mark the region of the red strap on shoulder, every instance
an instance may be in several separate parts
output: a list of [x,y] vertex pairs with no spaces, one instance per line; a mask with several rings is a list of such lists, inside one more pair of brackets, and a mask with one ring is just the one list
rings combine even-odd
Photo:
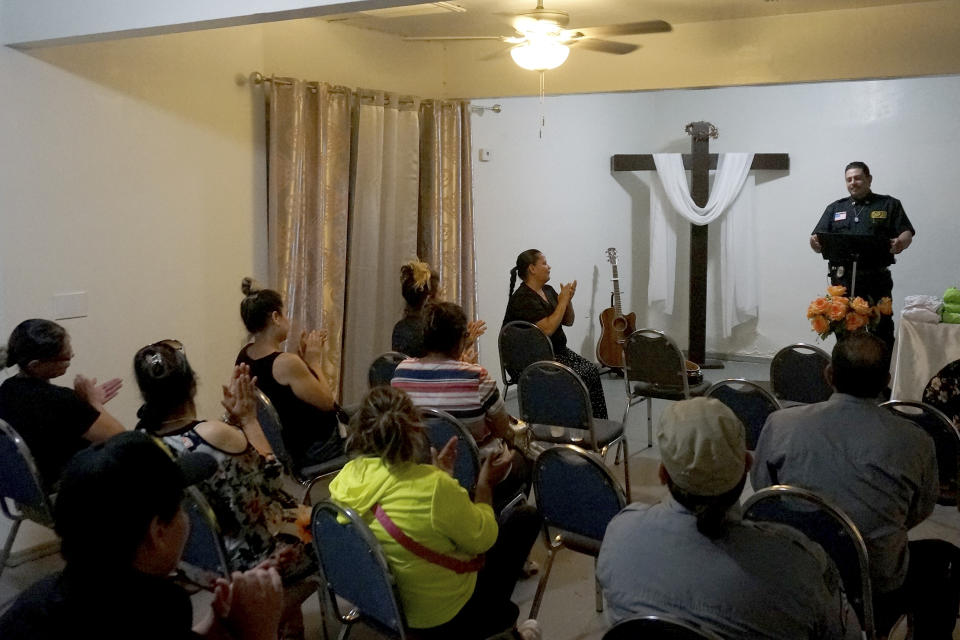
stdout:
[[459,574],[476,572],[483,567],[485,559],[483,554],[476,556],[470,560],[466,561],[434,551],[410,538],[393,522],[380,505],[376,503],[372,510],[376,518],[390,536],[405,549],[421,558]]

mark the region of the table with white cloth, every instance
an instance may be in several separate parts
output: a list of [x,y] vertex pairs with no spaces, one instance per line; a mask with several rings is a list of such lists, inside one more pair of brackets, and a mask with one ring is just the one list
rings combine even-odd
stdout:
[[900,317],[897,337],[891,399],[906,401],[921,401],[925,387],[932,377],[946,365],[960,358],[960,324],[914,322]]

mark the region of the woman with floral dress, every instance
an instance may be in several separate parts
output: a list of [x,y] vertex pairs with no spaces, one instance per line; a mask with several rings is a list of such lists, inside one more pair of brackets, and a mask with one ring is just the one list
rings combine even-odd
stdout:
[[281,466],[275,459],[257,420],[253,384],[246,365],[236,366],[229,386],[223,388],[223,401],[229,422],[197,419],[194,399],[197,380],[178,341],[165,340],[140,349],[134,359],[135,374],[145,403],[138,412],[138,427],[160,438],[175,454],[197,451],[207,453],[218,461],[218,472],[198,486],[213,510],[222,533],[229,561],[233,569],[244,571],[265,562],[276,566],[284,580],[286,609],[284,616],[285,637],[302,637],[302,618],[299,605],[315,589],[305,578],[315,572],[309,530],[310,511],[282,489]]

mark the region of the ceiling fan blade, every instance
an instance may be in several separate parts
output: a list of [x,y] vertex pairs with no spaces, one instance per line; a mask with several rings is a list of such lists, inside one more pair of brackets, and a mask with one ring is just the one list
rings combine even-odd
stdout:
[[667,22],[660,20],[652,20],[654,21],[635,22],[593,27],[579,27],[571,30],[580,32],[587,36],[596,37],[620,36],[656,33],[660,33],[672,31],[672,26]]
[[585,37],[572,42],[570,46],[576,45],[578,49],[583,49],[605,53],[620,55],[628,54],[640,48],[640,45],[631,44]]
[[507,56],[509,52],[513,47],[513,44],[511,46],[500,48],[496,51],[479,58],[479,60],[484,62],[498,59]]
[[504,36],[419,36],[402,36],[401,40],[408,41],[438,41],[461,40],[504,40]]

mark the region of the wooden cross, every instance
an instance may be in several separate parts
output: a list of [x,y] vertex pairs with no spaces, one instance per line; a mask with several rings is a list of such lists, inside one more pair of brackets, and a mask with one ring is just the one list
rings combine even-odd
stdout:
[[[690,256],[689,334],[689,359],[706,368],[722,368],[718,362],[706,362],[705,354],[707,277],[708,225],[695,225],[691,223]],[[688,124],[685,131],[692,137],[691,153],[682,155],[684,168],[691,171],[691,196],[696,206],[705,207],[709,197],[709,171],[717,167],[718,154],[709,154],[709,138],[716,138],[719,132],[711,123],[702,121]],[[653,154],[618,154],[611,157],[611,171],[643,171],[656,170]],[[789,155],[785,153],[759,153],[754,155],[751,170],[779,170],[784,171],[789,169]]]

